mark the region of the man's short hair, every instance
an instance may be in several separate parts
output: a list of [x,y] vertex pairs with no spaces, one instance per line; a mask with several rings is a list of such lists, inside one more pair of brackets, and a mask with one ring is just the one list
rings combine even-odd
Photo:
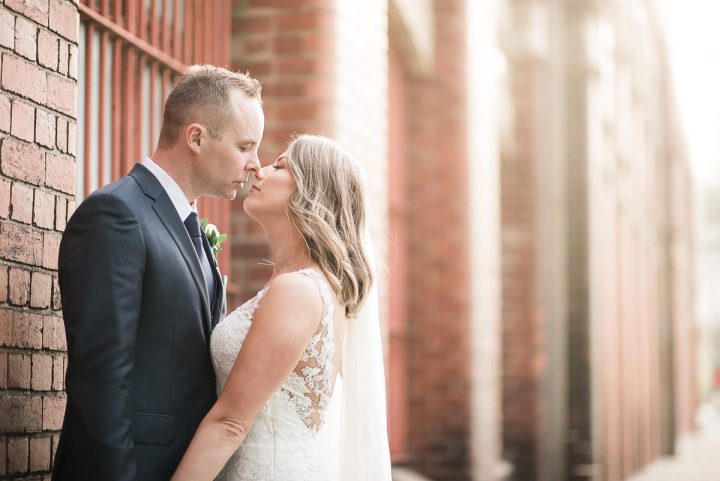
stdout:
[[231,89],[238,89],[249,97],[261,100],[261,83],[246,73],[233,72],[223,68],[210,65],[191,65],[181,77],[170,93],[165,103],[163,119],[159,140],[159,147],[168,148],[174,145],[184,127],[191,123],[196,122],[206,127],[210,135],[214,138],[219,138],[224,125],[230,121],[232,115],[229,100],[229,93]]

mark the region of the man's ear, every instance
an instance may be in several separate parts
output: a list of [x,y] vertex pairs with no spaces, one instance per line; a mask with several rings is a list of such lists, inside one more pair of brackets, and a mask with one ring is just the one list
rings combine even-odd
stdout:
[[185,138],[186,144],[190,150],[198,154],[204,143],[205,131],[204,127],[198,124],[194,123],[187,126],[185,130]]

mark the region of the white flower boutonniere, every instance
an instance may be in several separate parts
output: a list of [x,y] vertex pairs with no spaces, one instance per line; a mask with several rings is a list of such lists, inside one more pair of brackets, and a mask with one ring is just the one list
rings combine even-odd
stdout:
[[215,225],[208,222],[207,218],[202,218],[201,222],[201,226],[209,242],[211,249],[212,254],[215,259],[217,255],[222,249],[221,244],[227,240],[227,234],[221,234],[218,229]]

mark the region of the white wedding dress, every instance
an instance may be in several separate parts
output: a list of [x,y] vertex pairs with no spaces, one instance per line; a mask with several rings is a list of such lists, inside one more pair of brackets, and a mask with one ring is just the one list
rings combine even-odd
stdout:
[[[316,282],[322,299],[323,309],[322,319],[316,332],[309,342],[299,363],[291,374],[260,410],[252,427],[243,443],[230,459],[216,480],[224,481],[326,481],[330,478],[324,470],[318,443],[318,431],[322,427],[330,400],[337,371],[332,361],[335,352],[332,299],[329,286],[324,278],[314,269],[304,269],[299,272],[310,277]],[[211,354],[217,381],[218,394],[222,391],[253,320],[253,316],[265,293],[266,287],[230,314],[214,329],[211,339]]]

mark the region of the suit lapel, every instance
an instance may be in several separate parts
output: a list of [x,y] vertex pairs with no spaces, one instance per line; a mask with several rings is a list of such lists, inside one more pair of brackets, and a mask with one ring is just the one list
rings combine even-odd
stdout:
[[154,176],[144,167],[140,164],[136,164],[129,175],[133,176],[145,193],[155,200],[153,208],[161,221],[177,246],[189,269],[195,284],[199,292],[203,306],[205,332],[209,335],[212,329],[211,311],[208,299],[207,289],[201,267],[188,233],[168,195]]
[[206,284],[198,258],[186,229],[180,220],[174,206],[167,195],[159,197],[153,206],[156,212],[177,245],[190,270],[201,297],[205,314],[206,328],[211,327],[211,317]]

